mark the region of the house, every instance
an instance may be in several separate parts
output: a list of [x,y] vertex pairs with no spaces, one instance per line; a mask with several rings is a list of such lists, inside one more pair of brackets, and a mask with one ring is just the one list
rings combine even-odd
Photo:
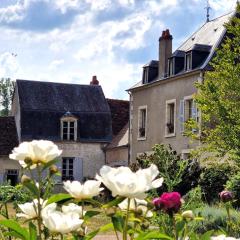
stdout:
[[[222,42],[226,33],[224,23],[228,22],[233,13],[230,13],[207,22],[194,33],[180,46],[176,50],[172,52],[172,40],[173,38],[168,29],[164,31],[159,39],[159,57],[158,61],[154,60],[143,66],[142,80],[127,91],[130,93],[130,155],[131,161],[134,161],[138,155],[144,152],[151,152],[152,146],[157,143],[170,144],[183,158],[187,158],[190,150],[198,146],[200,142],[191,140],[184,135],[184,123],[190,119],[194,119],[200,122],[200,114],[197,110],[196,105],[193,99],[193,94],[197,91],[194,84],[203,81],[205,71],[210,70],[209,62],[213,57],[216,49]],[[197,131],[193,128],[193,132]]]
[[8,181],[13,185],[16,185],[19,179],[19,172],[21,168],[19,163],[17,162],[19,161],[11,160],[7,156],[11,153],[12,149],[18,145],[18,140],[14,117],[0,117],[0,167],[1,165],[0,172],[0,183]]
[[112,123],[111,112],[107,101],[95,75],[89,85],[84,85],[60,83],[20,80],[16,80],[16,84],[14,94],[12,108],[12,114],[15,118],[18,138],[19,142],[28,141],[35,139],[41,139],[50,140],[57,144],[59,148],[63,150],[58,166],[62,174],[60,182],[68,179],[81,181],[87,178],[92,178],[105,163],[105,158],[104,147],[112,141]]
[[112,118],[112,123],[113,139],[111,143],[107,145],[105,149],[106,157],[106,164],[110,165],[111,166],[123,166],[121,165],[127,166],[129,163],[129,123],[128,125],[129,119],[129,101],[120,100],[114,99],[107,99],[111,112]]

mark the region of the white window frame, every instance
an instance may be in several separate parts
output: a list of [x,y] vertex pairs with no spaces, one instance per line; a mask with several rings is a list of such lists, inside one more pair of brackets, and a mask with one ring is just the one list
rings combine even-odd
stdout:
[[[175,137],[176,135],[176,99],[170,99],[172,100],[168,100],[166,101],[165,120],[165,136],[166,138],[171,137]],[[169,109],[169,105],[171,105],[174,104],[174,129],[173,133],[169,133],[168,127],[167,125],[169,121],[169,113],[170,115]]]
[[[192,70],[192,51],[185,54],[185,70],[188,71]],[[188,65],[188,61],[189,59],[189,63]]]
[[194,149],[182,149],[181,154],[181,159],[186,160],[189,158],[187,157],[185,156],[189,156],[191,151]]
[[[73,157],[63,157],[62,159],[62,181],[70,180],[74,180],[74,164],[75,158]],[[70,168],[69,165],[70,167],[69,161],[71,158],[72,160],[72,169],[70,169]],[[66,168],[64,169],[63,166],[63,161],[66,161]],[[66,179],[63,179],[64,178],[63,174],[63,170],[65,170],[66,170],[66,171],[65,175]],[[71,175],[69,174],[70,170],[72,170],[72,174]]]
[[[78,122],[76,118],[72,117],[65,117],[61,118],[61,137],[62,141],[76,141],[77,139],[77,134]],[[70,140],[70,123],[73,122],[74,122],[74,140]],[[63,132],[64,126],[63,128],[64,122],[67,122],[68,126],[67,127],[67,139],[63,139]]]
[[[182,130],[181,133],[184,134],[185,126],[184,128],[184,124],[190,119],[189,115],[187,118],[186,114],[186,110],[187,110],[186,106],[186,102],[191,100],[193,101],[192,104],[193,104],[192,109],[195,105],[195,112],[196,110],[195,117],[193,116],[191,116],[191,118],[195,118],[195,121],[196,119],[199,125],[200,121],[200,113],[196,106],[196,103],[194,101],[193,95],[188,95],[190,96],[184,96],[183,103],[183,122],[179,124],[183,124]],[[193,128],[193,132],[196,132],[196,128],[195,131]],[[180,109],[179,110],[180,112]],[[188,110],[189,112],[189,109]]]
[[[138,130],[137,136],[137,140],[141,141],[146,140],[147,136],[147,118],[148,120],[147,115],[148,115],[147,112],[147,105],[142,105],[144,106],[139,106],[138,109],[138,125],[137,132]],[[142,116],[142,110],[145,110],[146,111],[145,122],[145,136],[141,136],[140,133],[140,129],[142,126],[142,118],[141,120]]]
[[148,67],[144,67],[143,72],[143,84],[144,84],[148,83],[148,79],[149,69]]

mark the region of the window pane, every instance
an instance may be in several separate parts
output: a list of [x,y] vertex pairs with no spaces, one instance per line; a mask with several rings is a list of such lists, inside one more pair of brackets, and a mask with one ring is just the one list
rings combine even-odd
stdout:
[[68,127],[68,122],[64,121],[63,123],[63,127],[66,128]]
[[65,132],[63,135],[63,140],[68,140],[68,136]]
[[74,134],[70,134],[69,136],[69,140],[74,140]]
[[74,122],[70,122],[70,128],[74,128]]

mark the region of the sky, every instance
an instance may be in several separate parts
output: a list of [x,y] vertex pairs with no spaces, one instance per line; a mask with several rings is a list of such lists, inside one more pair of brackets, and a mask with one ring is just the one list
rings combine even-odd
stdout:
[[[107,98],[128,99],[126,90],[141,80],[143,65],[153,59],[158,60],[158,40],[162,31],[168,28],[173,36],[173,49],[175,49],[206,21],[206,0],[0,0],[0,77],[9,77],[13,79],[21,79],[82,84],[89,84],[93,75],[96,75]],[[236,4],[236,0],[209,0],[211,8],[210,15],[211,19],[232,11]]]

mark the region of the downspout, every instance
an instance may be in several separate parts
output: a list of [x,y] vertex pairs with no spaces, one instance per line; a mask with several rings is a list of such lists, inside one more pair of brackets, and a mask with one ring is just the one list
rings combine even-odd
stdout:
[[127,91],[129,95],[129,119],[128,134],[128,167],[130,164],[130,160],[131,156],[130,149],[131,151],[131,146],[130,142],[131,138],[131,131],[130,133],[131,129],[131,92]]

